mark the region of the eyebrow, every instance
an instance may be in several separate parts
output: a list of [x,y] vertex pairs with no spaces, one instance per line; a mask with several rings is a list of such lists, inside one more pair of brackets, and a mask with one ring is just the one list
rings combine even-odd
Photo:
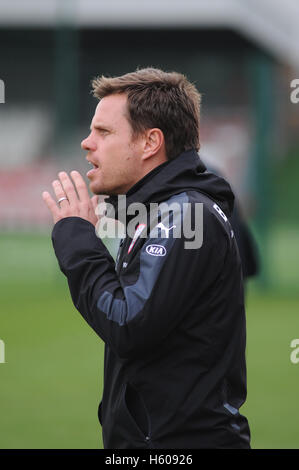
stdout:
[[[109,127],[99,123],[97,125],[97,123],[93,125],[94,128],[102,130],[112,130]],[[90,127],[90,130],[92,130],[92,124]]]

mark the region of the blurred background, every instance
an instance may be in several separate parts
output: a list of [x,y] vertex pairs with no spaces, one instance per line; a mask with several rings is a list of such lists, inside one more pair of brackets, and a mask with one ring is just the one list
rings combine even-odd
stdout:
[[[202,96],[200,156],[204,162],[224,175],[231,184],[238,199],[240,212],[256,243],[260,268],[258,274],[246,280],[248,397],[241,411],[247,416],[251,427],[253,448],[299,448],[299,409],[298,405],[299,365],[291,361],[291,341],[299,336],[299,222],[297,205],[299,173],[299,105],[291,101],[291,81],[299,77],[299,6],[297,0],[156,0],[145,2],[134,0],[111,0],[107,2],[91,0],[0,1],[0,136],[0,218],[1,288],[0,338],[3,347],[0,351],[0,448],[97,448],[103,446],[96,412],[103,385],[103,344],[72,305],[65,278],[60,272],[51,245],[51,219],[41,199],[41,191],[49,189],[58,171],[77,169],[85,175],[89,168],[79,142],[88,134],[96,103],[90,92],[92,78],[100,74],[117,75],[132,71],[139,67],[152,66],[184,73],[196,85]],[[109,249],[115,255],[116,243],[108,243]]]

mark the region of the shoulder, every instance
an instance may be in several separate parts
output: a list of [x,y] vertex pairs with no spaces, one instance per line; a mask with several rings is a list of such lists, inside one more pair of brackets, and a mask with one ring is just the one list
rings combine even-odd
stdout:
[[192,221],[196,217],[202,217],[204,225],[210,224],[218,226],[219,224],[227,231],[231,230],[229,219],[229,214],[225,213],[225,209],[223,209],[219,203],[204,193],[191,189],[193,190],[187,190],[171,196],[166,200],[157,204],[162,219],[169,217],[169,214],[173,214],[182,224],[185,218],[191,217]]

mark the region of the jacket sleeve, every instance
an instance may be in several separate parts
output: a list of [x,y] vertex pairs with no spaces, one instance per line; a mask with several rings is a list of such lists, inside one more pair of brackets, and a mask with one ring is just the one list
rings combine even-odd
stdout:
[[[166,339],[168,334],[179,324],[190,309],[194,308],[194,295],[211,281],[210,276],[218,276],[214,269],[208,269],[212,247],[211,239],[197,250],[184,249],[184,238],[166,238],[146,239],[140,253],[139,272],[137,281],[130,285],[122,286],[115,270],[114,261],[102,241],[96,236],[94,226],[84,219],[77,217],[70,217],[61,220],[54,226],[52,237],[54,249],[62,272],[66,275],[74,305],[92,328],[112,349],[119,357],[128,358],[153,349],[157,344]],[[160,250],[158,257],[155,250]],[[219,262],[217,270],[221,268]]]

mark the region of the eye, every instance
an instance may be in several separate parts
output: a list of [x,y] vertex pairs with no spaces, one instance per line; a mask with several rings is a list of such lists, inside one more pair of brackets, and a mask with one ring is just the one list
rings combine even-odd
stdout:
[[108,130],[99,128],[96,130],[102,135],[106,135],[110,132]]

